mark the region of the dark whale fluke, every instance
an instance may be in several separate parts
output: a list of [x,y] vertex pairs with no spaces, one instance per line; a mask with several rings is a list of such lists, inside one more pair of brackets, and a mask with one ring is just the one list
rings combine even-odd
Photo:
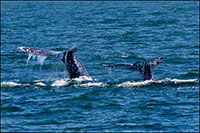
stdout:
[[67,68],[69,75],[71,79],[73,78],[77,78],[81,76],[85,76],[90,77],[88,73],[83,65],[79,60],[78,58],[74,56],[74,52],[76,51],[76,47],[74,45],[72,48],[67,51],[58,52],[49,50],[41,49],[37,48],[25,47],[19,47],[17,48],[23,50],[23,51],[33,55],[46,56],[50,56],[58,58],[60,61],[60,56],[62,56],[62,59],[61,59],[65,64]]
[[159,57],[159,58],[152,60],[143,61],[132,63],[134,64],[119,64],[103,65],[106,67],[124,67],[128,69],[135,70],[139,71],[142,75],[144,80],[156,80],[156,79],[153,74],[152,72],[157,65],[164,60],[164,57]]
[[77,48],[74,46],[69,50],[68,51],[66,55],[66,51],[64,52],[62,60],[66,65],[68,72],[70,76],[70,78],[77,78],[81,76],[85,76],[90,77],[88,73],[83,65],[75,55],[74,57],[74,54]]

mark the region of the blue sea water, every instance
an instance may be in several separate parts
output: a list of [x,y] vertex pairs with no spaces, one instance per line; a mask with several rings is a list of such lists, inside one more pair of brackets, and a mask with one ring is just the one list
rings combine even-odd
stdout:
[[[30,131],[35,132],[62,132],[83,131],[87,132],[92,131],[149,132],[199,132],[199,2],[195,1],[190,2],[184,1],[159,1],[155,2],[151,1],[115,1],[103,2],[99,1],[93,2],[89,1],[79,2],[52,2],[48,1],[44,2],[40,1],[36,2],[18,2],[11,1],[7,2],[1,2],[1,131],[6,132],[26,132]],[[48,57],[41,66],[36,59],[31,59],[27,62],[28,54],[21,51],[17,48],[22,46],[41,48],[56,51],[60,51],[67,50],[73,46],[77,46],[77,50],[76,55],[84,65],[92,79],[81,78],[70,80],[64,64],[60,61],[56,59]],[[143,81],[141,74],[139,72],[118,68],[110,69],[103,66],[105,64],[130,63],[157,58],[161,56],[165,57],[164,61],[155,68],[154,74],[158,81]]]

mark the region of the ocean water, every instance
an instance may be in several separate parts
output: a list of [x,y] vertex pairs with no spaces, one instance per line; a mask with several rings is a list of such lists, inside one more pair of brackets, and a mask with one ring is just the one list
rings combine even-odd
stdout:
[[[199,2],[195,1],[191,2],[184,1],[180,2],[169,2],[161,1],[157,2],[149,1],[147,2],[143,1],[123,2],[119,1],[111,2],[89,2],[17,2],[10,1],[8,2],[1,2],[1,114],[1,131],[6,132],[22,132],[33,131],[43,132],[102,131],[139,132],[143,131],[170,132],[199,132]],[[64,64],[60,61],[51,57],[34,59],[32,58],[28,61],[28,54],[16,48],[22,46],[33,47],[56,51],[61,51],[69,49],[73,46],[77,46],[76,56],[79,58],[86,68],[91,78],[82,77],[77,79],[70,80]],[[141,74],[139,72],[118,68],[105,68],[103,64],[130,63],[157,58],[161,56],[164,56],[164,61],[157,66],[153,72],[158,81],[143,81]],[[45,59],[44,63],[41,59]]]

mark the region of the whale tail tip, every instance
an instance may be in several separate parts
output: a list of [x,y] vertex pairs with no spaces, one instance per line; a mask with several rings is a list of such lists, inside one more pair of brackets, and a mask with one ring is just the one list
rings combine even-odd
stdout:
[[164,58],[162,55],[159,59],[161,63],[164,59]]
[[76,52],[77,48],[76,46],[71,46],[73,47],[69,49],[69,51]]

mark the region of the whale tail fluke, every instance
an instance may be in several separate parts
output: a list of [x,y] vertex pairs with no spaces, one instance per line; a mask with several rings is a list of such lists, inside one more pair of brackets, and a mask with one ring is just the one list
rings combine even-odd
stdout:
[[159,58],[152,60],[144,61],[142,66],[140,68],[140,70],[139,70],[142,75],[144,80],[152,80],[156,81],[157,80],[153,74],[153,71],[157,65],[161,63],[164,59],[164,57],[159,57]]
[[60,60],[66,65],[68,72],[70,76],[70,78],[77,78],[81,76],[85,76],[89,77],[88,73],[83,65],[79,60],[78,58],[74,56],[74,52],[75,52],[77,48],[74,46],[67,51],[65,50],[66,51],[57,52],[55,51],[42,49],[29,47],[19,47],[17,48],[25,52],[26,52],[31,55],[46,56],[50,56],[55,57]]
[[62,60],[65,65],[66,65],[68,72],[70,76],[70,78],[79,78],[77,77],[84,76],[89,77],[89,75],[84,66],[76,56],[74,56],[74,54],[76,51],[77,47],[73,46],[73,47],[69,49],[70,50],[64,52],[63,55]]
[[55,51],[42,49],[29,47],[19,47],[16,49],[21,49],[21,50],[30,54],[36,55],[49,56],[53,56],[61,53],[63,52],[57,52]]
[[55,51],[42,49],[38,48],[28,47],[20,47],[16,48],[19,49],[27,53],[32,55],[45,56],[50,56],[60,59],[60,55],[64,52],[59,52]]
[[152,70],[159,64],[164,60],[164,57],[159,57],[159,58],[152,60],[148,61],[150,65]]
[[109,67],[117,67],[124,68],[128,69],[135,70],[139,71],[142,75],[144,80],[156,80],[156,79],[152,72],[157,65],[165,59],[162,57],[158,58],[157,59],[144,61],[136,62],[132,64],[114,64],[104,65],[102,66]]

